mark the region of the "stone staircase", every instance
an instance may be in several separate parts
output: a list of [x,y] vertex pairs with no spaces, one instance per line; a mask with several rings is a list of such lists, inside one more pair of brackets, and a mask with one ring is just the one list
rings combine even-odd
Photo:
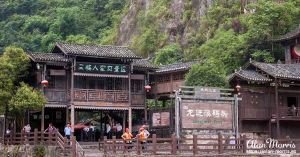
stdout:
[[99,143],[97,142],[79,142],[81,146],[85,152],[85,157],[96,157],[103,156],[103,151],[102,153],[99,149]]

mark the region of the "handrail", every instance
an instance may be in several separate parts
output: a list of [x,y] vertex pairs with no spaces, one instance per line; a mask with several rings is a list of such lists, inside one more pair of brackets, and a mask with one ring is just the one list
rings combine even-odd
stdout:
[[83,149],[80,144],[79,144],[77,140],[75,140],[76,144],[76,156],[79,157],[84,157],[85,155],[85,153]]

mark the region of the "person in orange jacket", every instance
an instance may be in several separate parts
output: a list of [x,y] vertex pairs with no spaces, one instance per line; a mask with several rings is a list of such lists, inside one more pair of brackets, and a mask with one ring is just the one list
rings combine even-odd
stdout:
[[[132,144],[131,138],[132,140],[133,136],[131,133],[130,133],[128,128],[126,128],[124,133],[123,133],[121,137],[122,137],[122,138],[125,142],[127,144]],[[130,148],[131,148],[131,146],[127,147]]]
[[148,137],[146,133],[144,128],[142,126],[139,130],[139,134],[137,136],[140,143],[141,141],[142,149],[146,149],[147,139]]

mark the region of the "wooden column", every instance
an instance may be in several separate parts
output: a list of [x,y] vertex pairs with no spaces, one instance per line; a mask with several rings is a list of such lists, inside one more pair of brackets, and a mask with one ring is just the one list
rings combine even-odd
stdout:
[[288,46],[285,46],[285,63],[287,64],[291,64],[292,60],[291,62],[291,54],[290,49],[290,45],[286,45]]
[[128,97],[129,95],[128,101],[129,99],[128,117],[128,126],[130,133],[132,130],[132,112],[131,103],[132,105],[131,100],[131,73],[133,69],[132,68],[132,63],[130,63],[128,78],[128,89],[129,93]]
[[126,110],[124,110],[123,113],[123,125],[122,123],[123,132],[125,132],[126,124],[125,125],[126,121]]
[[128,109],[128,124],[129,132],[132,132],[132,110],[130,106]]
[[[144,113],[144,118],[145,122],[149,121],[147,119],[147,113],[148,115],[147,110],[147,92],[148,91],[144,90],[144,108],[145,106]],[[144,86],[147,85],[149,85],[149,71],[147,71],[147,78],[146,79],[147,83],[146,85],[144,80]]]
[[[69,75],[69,71],[67,69],[66,72],[66,77],[65,82],[66,80],[65,84],[66,82],[65,86],[66,94],[66,100],[69,101],[68,98],[68,91],[70,87],[69,84],[70,79],[68,73]],[[69,121],[69,105],[67,105],[66,108],[66,123],[69,123],[70,119]],[[72,66],[71,67],[72,69]]]
[[[45,126],[44,122],[45,114],[45,110],[43,106],[41,116],[41,131],[44,131],[44,124]],[[42,76],[42,80],[45,80],[46,78],[46,64],[44,64],[43,67]],[[45,96],[45,88],[43,85],[42,90],[42,91]]]
[[76,65],[76,59],[74,58],[72,63],[71,72],[71,92],[70,90],[71,94],[70,104],[71,106],[71,128],[72,136],[74,132],[75,118],[74,120],[75,116],[75,109],[73,101],[74,99],[74,69]]
[[278,81],[275,77],[275,98],[276,112],[276,138],[280,138],[280,131],[279,116],[279,110],[278,95]]

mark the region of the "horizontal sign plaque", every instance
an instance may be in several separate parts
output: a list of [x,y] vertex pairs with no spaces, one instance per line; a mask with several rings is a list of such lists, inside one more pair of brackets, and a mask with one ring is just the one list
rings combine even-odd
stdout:
[[78,72],[85,73],[89,73],[106,74],[110,74],[123,75],[127,75],[129,72],[129,67],[128,65],[116,64],[97,63],[96,63],[76,63],[76,67],[75,71]]
[[226,103],[204,102],[184,102],[183,100],[181,107],[181,112],[182,128],[185,129],[232,129],[233,127],[232,103]]

